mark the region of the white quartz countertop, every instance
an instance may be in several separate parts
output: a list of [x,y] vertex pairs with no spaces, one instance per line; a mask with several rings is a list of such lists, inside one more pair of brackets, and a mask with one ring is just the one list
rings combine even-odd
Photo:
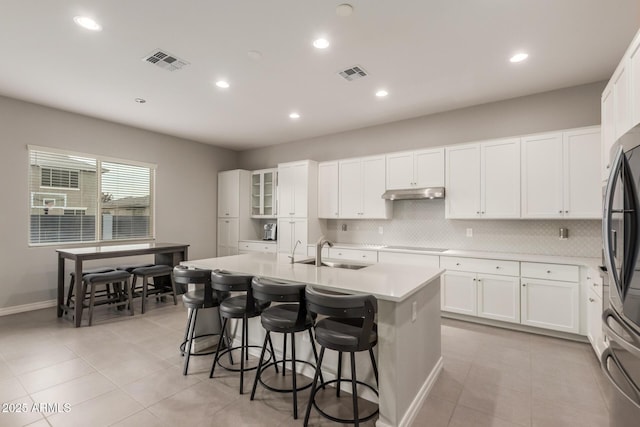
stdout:
[[[313,285],[319,288],[348,293],[361,294],[370,294],[379,299],[397,302],[402,301],[440,276],[445,270],[432,267],[379,263],[370,265],[358,270],[324,267],[317,268],[313,265],[297,263],[292,264],[286,254],[251,253],[250,254],[186,261],[181,264],[198,268],[222,269],[234,272]],[[309,257],[301,257],[298,261],[309,259]],[[343,260],[333,260],[339,262],[346,262]]]

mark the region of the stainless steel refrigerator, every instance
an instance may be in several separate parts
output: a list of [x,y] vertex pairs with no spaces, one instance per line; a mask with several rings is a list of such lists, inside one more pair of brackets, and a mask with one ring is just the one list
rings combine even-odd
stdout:
[[640,425],[640,262],[638,255],[640,244],[640,145],[640,124],[618,140],[612,148],[613,161],[604,199],[603,232],[604,255],[609,277],[609,303],[603,314],[603,329],[610,345],[601,355],[601,363],[603,371],[615,388],[615,393],[610,410],[610,426],[615,427],[636,427]]

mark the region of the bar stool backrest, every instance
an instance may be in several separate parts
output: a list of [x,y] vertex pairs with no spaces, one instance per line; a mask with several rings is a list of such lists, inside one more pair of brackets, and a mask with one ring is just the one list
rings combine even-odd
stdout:
[[204,284],[204,299],[205,305],[210,304],[213,302],[212,275],[212,271],[209,269],[189,269],[183,266],[176,266],[173,271],[174,280],[176,284],[187,286],[189,284]]
[[300,326],[304,325],[307,318],[307,310],[305,298],[305,293],[306,285],[304,284],[291,282],[287,283],[280,282],[270,279],[259,277],[253,277],[252,284],[253,295],[255,299],[263,301],[289,303],[297,302],[298,308],[296,319],[295,326]]
[[253,294],[251,285],[253,276],[249,275],[234,274],[228,271],[216,269],[211,274],[213,288],[218,295],[219,301],[222,301],[228,297],[230,292],[246,292],[246,297],[245,312],[249,315],[254,314],[259,312]]

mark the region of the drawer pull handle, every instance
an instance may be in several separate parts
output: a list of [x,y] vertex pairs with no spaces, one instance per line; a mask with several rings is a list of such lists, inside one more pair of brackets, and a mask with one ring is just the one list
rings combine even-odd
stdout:
[[549,270],[546,271],[548,275],[549,274],[552,272]]
[[456,266],[459,266],[460,264],[461,263],[456,263]]
[[525,287],[526,287],[526,283],[523,283],[522,286]]
[[500,269],[500,266],[496,266],[496,269]]
[[596,301],[592,298],[589,298],[589,302],[594,302]]

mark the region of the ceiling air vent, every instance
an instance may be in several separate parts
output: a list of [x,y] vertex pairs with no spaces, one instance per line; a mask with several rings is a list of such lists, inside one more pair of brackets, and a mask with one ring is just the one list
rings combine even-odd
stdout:
[[189,64],[190,63],[175,56],[169,53],[160,49],[156,49],[148,55],[141,59],[144,61],[153,64],[159,67],[168,71],[175,71],[180,69]]
[[348,81],[352,81],[360,78],[365,77],[369,74],[360,66],[353,66],[353,67],[346,69],[342,71],[338,72],[339,75]]

